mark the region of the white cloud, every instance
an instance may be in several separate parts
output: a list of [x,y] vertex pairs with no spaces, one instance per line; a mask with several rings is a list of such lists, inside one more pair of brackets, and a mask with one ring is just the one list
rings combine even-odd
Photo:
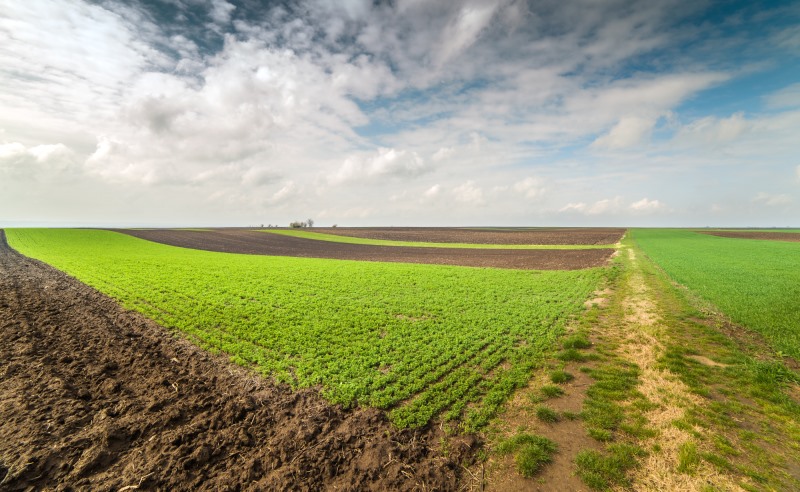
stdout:
[[664,209],[665,205],[658,200],[651,200],[644,198],[640,200],[632,203],[629,207],[632,211],[637,212],[645,213],[652,212]]
[[224,0],[211,0],[211,10],[209,14],[214,22],[220,25],[224,25],[230,22],[233,12],[236,8],[234,5]]
[[800,106],[800,83],[796,83],[768,95],[765,98],[766,105],[771,108],[781,109],[792,108]]
[[534,177],[528,177],[523,180],[516,183],[513,186],[514,191],[521,194],[530,199],[541,197],[546,192],[546,188],[542,179]]
[[389,148],[379,148],[375,153],[367,155],[358,155],[348,157],[337,172],[329,180],[334,184],[379,177],[412,178],[423,174],[431,170],[420,156],[414,152]]
[[796,175],[799,180],[800,178],[800,166],[799,164],[796,168]]
[[700,118],[682,127],[676,135],[675,140],[679,143],[710,144],[715,145],[733,141],[739,138],[745,133],[752,128],[752,124],[746,120],[742,113],[736,113],[726,118],[708,117]]
[[440,196],[441,191],[442,187],[438,184],[435,184],[429,188],[423,193],[423,197],[428,200],[433,199],[439,196]]
[[760,192],[751,200],[755,203],[757,203],[772,207],[791,204],[794,200],[790,195],[786,194],[772,194],[764,192]]
[[649,137],[656,122],[651,118],[644,118],[636,116],[627,116],[620,119],[618,123],[605,135],[595,140],[592,146],[614,150],[628,148],[641,143],[645,138]]
[[20,142],[0,144],[0,174],[5,175],[7,179],[13,178],[22,179],[63,179],[79,175],[81,171],[74,152],[61,143],[40,145],[27,147]]
[[470,180],[456,187],[452,191],[453,195],[456,201],[463,203],[474,205],[484,205],[485,203],[482,189],[476,185],[474,181]]

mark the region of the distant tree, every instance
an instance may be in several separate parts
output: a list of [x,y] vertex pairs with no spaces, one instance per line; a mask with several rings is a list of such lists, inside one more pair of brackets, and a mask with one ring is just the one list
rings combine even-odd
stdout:
[[314,226],[314,220],[310,218],[308,219],[307,219],[306,223],[309,228]]
[[300,228],[305,227],[305,223],[300,221],[294,221],[289,224],[289,226],[292,228]]
[[332,227],[335,228],[337,227],[337,224],[333,224]]

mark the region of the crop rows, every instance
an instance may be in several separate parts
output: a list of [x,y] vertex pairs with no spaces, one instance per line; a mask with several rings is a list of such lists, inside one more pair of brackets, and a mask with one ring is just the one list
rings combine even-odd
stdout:
[[517,387],[525,384],[542,355],[603,279],[607,270],[600,268],[572,271],[528,271],[278,257],[216,253],[166,246],[107,231],[18,229],[7,232],[10,244],[22,253],[45,261],[166,326],[184,333],[206,347],[228,353],[233,359],[296,388],[319,386],[329,400],[346,405],[361,404],[387,409],[393,421],[400,427],[424,425],[436,416],[461,422],[467,429],[482,426]]

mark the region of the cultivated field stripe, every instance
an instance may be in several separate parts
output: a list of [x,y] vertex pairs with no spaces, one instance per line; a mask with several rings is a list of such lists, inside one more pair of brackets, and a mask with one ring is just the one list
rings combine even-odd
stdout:
[[348,244],[356,244],[381,246],[435,248],[480,249],[515,250],[572,250],[617,248],[618,244],[582,245],[548,245],[526,244],[489,244],[467,243],[449,243],[431,242],[388,240],[371,239],[340,235],[327,234],[318,232],[289,230],[273,230],[268,229],[259,231],[268,233],[314,240]]

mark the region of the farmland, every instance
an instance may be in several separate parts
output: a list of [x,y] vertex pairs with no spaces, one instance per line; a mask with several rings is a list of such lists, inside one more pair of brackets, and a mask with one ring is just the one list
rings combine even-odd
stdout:
[[713,236],[678,230],[634,230],[633,237],[647,255],[660,266],[675,280],[718,308],[736,322],[761,333],[771,342],[775,350],[800,359],[800,245],[792,242],[754,240]]
[[[597,249],[517,249],[438,247],[416,247],[375,244],[355,244],[348,237],[343,241],[331,242],[308,238],[306,234],[287,231],[291,234],[272,234],[256,230],[238,229],[222,229],[207,231],[192,231],[168,229],[146,230],[126,230],[118,231],[140,238],[165,244],[209,251],[264,255],[268,255],[378,262],[393,262],[522,269],[552,270],[579,269],[606,265],[615,250],[610,246]],[[565,242],[575,241],[571,233],[562,233],[558,236]],[[504,234],[501,238],[514,242],[515,235]]]
[[[0,418],[13,423],[0,430],[0,477],[13,487],[53,488],[67,483],[80,488],[225,488],[280,489],[449,490],[648,489],[794,490],[800,485],[800,426],[800,376],[797,372],[798,243],[718,237],[684,230],[635,229],[612,248],[561,250],[482,247],[489,233],[502,245],[527,245],[516,235],[546,232],[557,247],[590,240],[587,231],[540,229],[388,229],[393,239],[369,229],[337,231],[346,243],[323,240],[304,230],[280,234],[241,229],[56,230],[16,229],[5,232],[14,253],[0,241],[0,318],[7,342],[0,349],[0,360],[7,361],[0,384]],[[542,252],[559,257],[550,270],[534,270],[535,255]],[[420,245],[427,231],[439,241],[447,237],[455,247]],[[600,254],[598,263],[563,260],[576,253]],[[466,258],[484,268],[436,264]],[[312,257],[327,249],[351,259]]]
[[446,266],[353,262],[222,254],[164,246],[108,231],[51,230],[11,230],[8,242],[21,252],[51,264],[164,325],[186,333],[204,345],[230,354],[238,363],[255,365],[260,372],[298,388],[321,385],[328,400],[346,405],[361,404],[389,410],[392,421],[400,427],[422,426],[438,415],[474,430],[486,422],[515,388],[525,384],[542,351],[549,347],[605,276],[603,269],[549,272],[458,268]]

